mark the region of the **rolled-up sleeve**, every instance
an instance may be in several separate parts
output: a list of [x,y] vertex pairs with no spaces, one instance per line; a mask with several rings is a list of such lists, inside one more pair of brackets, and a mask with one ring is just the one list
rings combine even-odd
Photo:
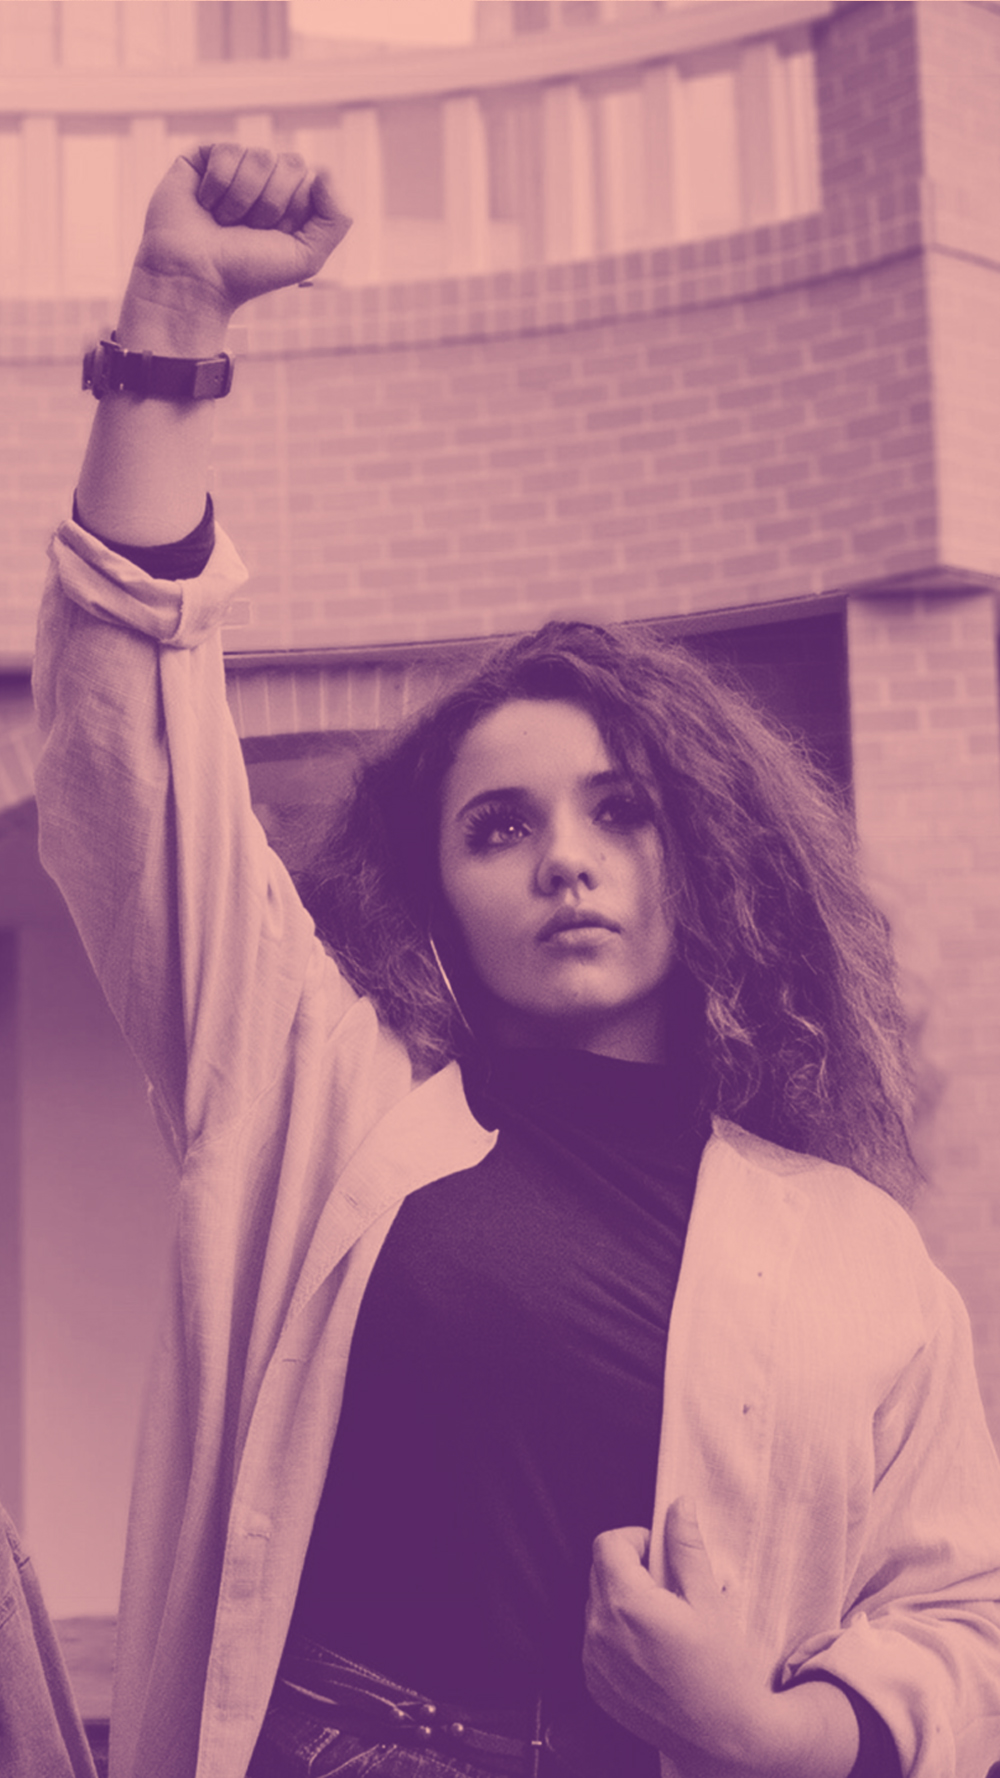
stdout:
[[63,892],[107,997],[149,1081],[179,1159],[212,1128],[240,1115],[277,1069],[310,977],[322,971],[325,1014],[336,1019],[354,1000],[316,938],[312,922],[253,813],[242,755],[226,700],[219,626],[246,570],[222,530],[203,574],[189,581],[157,580],[70,521],[56,533],[40,623],[35,672],[36,701],[45,742],[37,774],[41,859]]

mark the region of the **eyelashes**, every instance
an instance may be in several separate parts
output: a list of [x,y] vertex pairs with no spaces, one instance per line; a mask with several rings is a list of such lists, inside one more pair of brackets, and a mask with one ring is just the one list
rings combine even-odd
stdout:
[[528,822],[514,804],[491,803],[477,805],[466,823],[465,838],[468,850],[474,855],[506,849],[529,832]]
[[[530,810],[514,801],[497,800],[480,804],[470,813],[465,826],[465,844],[471,854],[477,856],[508,850],[533,832],[534,819]],[[654,809],[650,797],[637,786],[602,796],[592,812],[591,818],[597,827],[622,835],[632,834],[650,825],[654,819]]]
[[607,826],[620,833],[635,832],[653,823],[655,816],[654,804],[648,794],[639,787],[631,787],[627,790],[614,793],[602,802],[598,815],[601,825]]

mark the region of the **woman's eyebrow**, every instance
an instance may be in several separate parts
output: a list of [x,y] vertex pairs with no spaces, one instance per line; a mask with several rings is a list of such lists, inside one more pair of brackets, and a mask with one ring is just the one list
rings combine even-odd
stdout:
[[482,804],[489,804],[496,801],[526,799],[532,794],[523,786],[507,786],[487,789],[476,793],[456,811],[455,820],[460,820],[467,814]]
[[[460,820],[480,805],[507,800],[532,800],[534,793],[525,786],[514,785],[490,788],[477,792],[456,811],[455,820]],[[580,781],[581,788],[586,791],[598,790],[631,782],[630,776],[621,769],[611,768],[593,774],[589,774]]]

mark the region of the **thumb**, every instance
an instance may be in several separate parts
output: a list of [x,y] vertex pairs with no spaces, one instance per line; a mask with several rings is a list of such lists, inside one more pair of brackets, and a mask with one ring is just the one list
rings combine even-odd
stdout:
[[599,1534],[593,1545],[592,1581],[598,1589],[612,1593],[623,1587],[630,1588],[638,1584],[645,1587],[651,1584],[646,1566],[649,1544],[649,1531],[638,1527],[614,1528]]
[[629,1565],[646,1565],[650,1542],[650,1530],[640,1527],[630,1526],[616,1528],[600,1534],[594,1545],[595,1552],[600,1549],[608,1558]]
[[310,192],[310,210],[307,220],[297,232],[298,239],[309,251],[311,258],[316,257],[316,270],[342,241],[352,225],[352,219],[342,211],[334,194],[328,173],[323,169],[314,176]]
[[665,1529],[668,1570],[671,1589],[693,1605],[709,1601],[718,1602],[720,1591],[703,1541],[695,1502],[689,1496],[683,1496],[671,1504],[667,1512]]

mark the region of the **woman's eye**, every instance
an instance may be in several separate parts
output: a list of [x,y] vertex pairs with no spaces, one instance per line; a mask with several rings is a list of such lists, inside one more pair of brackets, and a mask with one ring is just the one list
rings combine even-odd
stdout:
[[515,844],[528,833],[528,823],[518,812],[484,808],[476,812],[468,828],[468,846],[473,853],[480,853],[504,849]]
[[652,818],[652,811],[647,799],[627,793],[607,798],[598,809],[596,818],[599,824],[621,832],[633,832],[647,825]]

